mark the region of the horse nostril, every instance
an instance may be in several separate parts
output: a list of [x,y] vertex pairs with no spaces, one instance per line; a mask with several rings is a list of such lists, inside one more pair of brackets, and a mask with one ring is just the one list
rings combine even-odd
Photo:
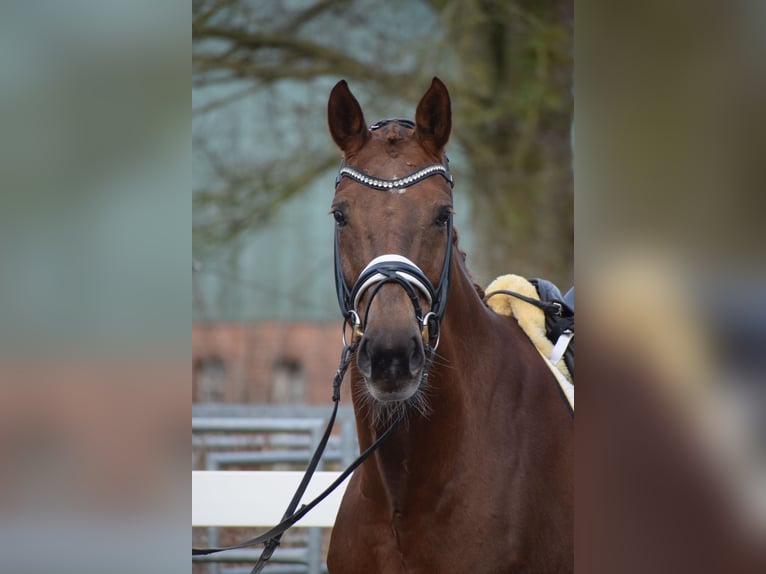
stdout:
[[385,381],[390,382],[403,381],[416,378],[420,373],[424,364],[424,358],[422,345],[417,337],[408,338],[396,341],[382,341],[373,337],[369,338],[365,337],[360,344],[357,357],[357,366],[360,372],[366,379],[381,382]]
[[372,372],[372,360],[369,351],[368,338],[363,338],[358,349],[357,362],[357,366],[360,372],[365,378],[370,379]]
[[423,368],[425,360],[424,352],[422,346],[421,340],[413,336],[412,342],[412,346],[409,359],[409,369],[410,373],[413,378],[417,376]]

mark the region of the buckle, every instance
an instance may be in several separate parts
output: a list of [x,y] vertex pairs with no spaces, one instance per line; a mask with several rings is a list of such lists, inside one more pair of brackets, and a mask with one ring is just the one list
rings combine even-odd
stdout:
[[361,320],[358,314],[355,310],[350,310],[344,322],[342,330],[342,343],[344,347],[349,347],[346,338],[346,325],[350,325],[352,333],[351,338],[352,346],[359,342],[363,335],[363,332],[361,326]]
[[[438,319],[436,313],[430,311],[421,319],[421,336],[425,347],[435,351],[439,344],[440,338],[440,331]],[[432,338],[436,339],[435,344],[431,348],[430,343]],[[434,322],[434,329],[430,328],[429,323],[433,320]]]

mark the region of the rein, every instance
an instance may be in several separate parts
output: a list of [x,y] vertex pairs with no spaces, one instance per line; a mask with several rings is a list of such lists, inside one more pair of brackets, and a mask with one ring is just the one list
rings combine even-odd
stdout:
[[[350,290],[343,276],[339,250],[338,228],[335,229],[334,250],[334,266],[337,297],[343,317],[343,346],[339,366],[333,379],[333,409],[325,431],[314,452],[301,481],[286,510],[280,523],[260,535],[230,546],[209,548],[192,548],[192,556],[209,555],[228,550],[240,549],[262,543],[265,547],[250,574],[259,574],[278,546],[284,533],[334,491],[355,470],[380,447],[406,417],[409,409],[405,408],[386,430],[363,452],[321,493],[312,501],[297,508],[320,461],[334,426],[340,399],[340,388],[347,369],[353,359],[358,344],[364,334],[371,302],[384,284],[396,283],[406,291],[412,303],[428,355],[424,372],[430,369],[440,337],[440,325],[445,313],[450,282],[453,238],[452,214],[447,221],[447,247],[437,288],[416,264],[401,255],[387,254],[373,259],[360,274]],[[454,184],[446,158],[445,164],[430,164],[402,178],[392,179],[376,178],[342,162],[335,184],[336,190],[344,176],[375,190],[397,191],[435,175],[443,176],[452,188]],[[364,321],[360,319],[357,307],[362,296],[367,290],[371,290]],[[375,130],[395,120],[405,127],[414,128],[414,123],[405,119],[382,120],[369,128]],[[427,300],[430,310],[424,314],[419,301],[418,292]],[[347,345],[345,333],[347,323],[352,329],[351,343]]]
[[258,544],[266,544],[251,574],[259,574],[278,546],[284,533],[327,497],[341,484],[368,458],[372,455],[405,418],[407,411],[403,411],[385,432],[378,437],[375,442],[357,457],[326,489],[310,502],[296,509],[309,484],[324,451],[332,431],[336,417],[340,398],[340,388],[346,371],[353,358],[357,345],[344,345],[341,355],[340,363],[333,380],[333,409],[325,431],[314,453],[301,481],[286,510],[280,523],[260,535],[230,546],[207,548],[192,548],[192,556],[209,555],[228,550],[240,549]]

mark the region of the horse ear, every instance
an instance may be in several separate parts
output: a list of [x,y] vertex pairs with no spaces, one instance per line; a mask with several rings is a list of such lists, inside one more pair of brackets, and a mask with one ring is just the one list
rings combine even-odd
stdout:
[[369,133],[364,119],[362,110],[358,102],[351,92],[345,80],[341,80],[334,87],[331,92],[328,103],[328,122],[331,135],[337,146],[347,155],[356,151],[369,139]]
[[440,154],[446,145],[451,131],[451,105],[448,90],[442,81],[434,76],[431,86],[419,102],[416,112],[416,137],[424,147],[433,153]]

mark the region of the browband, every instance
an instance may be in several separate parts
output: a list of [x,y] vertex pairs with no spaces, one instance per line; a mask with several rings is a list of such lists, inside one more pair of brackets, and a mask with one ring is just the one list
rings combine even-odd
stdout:
[[448,169],[443,164],[435,163],[425,166],[414,172],[404,177],[395,179],[383,179],[372,176],[356,168],[346,165],[341,165],[335,183],[336,189],[343,177],[348,177],[357,182],[378,190],[394,190],[406,188],[419,182],[433,175],[442,175],[453,188],[454,184],[453,178]]
[[[359,183],[372,188],[385,191],[402,190],[423,180],[433,175],[442,175],[453,188],[454,181],[449,169],[449,160],[445,155],[445,164],[435,163],[429,164],[401,178],[390,179],[378,178],[346,164],[342,159],[335,183],[335,188],[339,185],[343,177],[347,177]],[[380,121],[370,126],[369,131],[375,131],[388,124],[396,122],[405,127],[411,129],[415,129],[415,123],[410,120],[401,118],[393,118]]]

